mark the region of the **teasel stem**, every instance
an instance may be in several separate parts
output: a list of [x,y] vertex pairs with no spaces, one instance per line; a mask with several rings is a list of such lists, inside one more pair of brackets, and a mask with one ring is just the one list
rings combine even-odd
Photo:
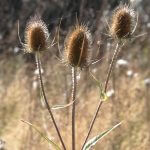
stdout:
[[46,107],[49,113],[53,123],[55,127],[57,133],[62,145],[64,150],[66,150],[66,148],[62,138],[59,130],[55,120],[54,116],[47,100],[46,94],[45,93],[44,86],[42,78],[41,67],[40,57],[40,53],[38,51],[36,54],[36,60],[37,68],[39,72],[39,79],[40,85],[42,92],[43,97],[46,105]]
[[75,150],[75,140],[76,142],[75,137],[75,110],[76,102],[75,104],[76,94],[76,84],[77,86],[76,72],[76,70],[77,72],[76,67],[72,67],[72,101],[74,102],[72,108],[72,150]]
[[113,55],[109,68],[107,75],[107,76],[104,89],[104,93],[106,93],[108,85],[109,80],[112,72],[115,61],[117,58],[117,57],[119,50],[119,43],[117,43],[116,46],[116,48]]
[[[120,42],[117,42],[115,50],[110,64],[109,67],[107,75],[105,84],[104,89],[104,93],[106,93],[108,85],[109,80],[112,72],[115,61],[117,58],[118,52],[119,54],[120,46]],[[88,133],[86,137],[83,145],[81,149],[82,150],[83,150],[84,147],[89,137],[94,125],[96,119],[99,111],[103,103],[103,100],[100,99],[99,103],[94,116],[91,122],[90,127],[88,131]]]

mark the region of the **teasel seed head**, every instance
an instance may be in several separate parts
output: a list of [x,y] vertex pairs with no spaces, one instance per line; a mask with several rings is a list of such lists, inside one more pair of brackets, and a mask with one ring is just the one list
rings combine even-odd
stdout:
[[114,12],[112,18],[110,29],[110,33],[113,38],[121,39],[124,38],[128,38],[130,36],[134,26],[135,20],[135,14],[134,10],[127,5],[125,4],[126,5],[121,5],[117,7],[117,8]]
[[68,35],[65,42],[65,59],[67,62],[67,64],[71,65],[73,67],[77,67],[81,68],[86,67],[90,59],[90,53],[91,39],[91,35],[87,27],[83,25],[77,25]]
[[31,18],[28,22],[26,26],[25,33],[25,47],[24,45],[25,52],[32,53],[30,52],[34,53],[39,52],[37,51],[41,52],[48,49],[48,40],[49,34],[46,24],[39,18],[41,17],[35,16]]

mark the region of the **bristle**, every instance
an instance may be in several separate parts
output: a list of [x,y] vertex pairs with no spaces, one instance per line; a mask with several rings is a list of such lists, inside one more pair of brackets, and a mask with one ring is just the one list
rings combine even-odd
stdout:
[[88,60],[89,56],[89,49],[91,42],[91,36],[87,28],[87,27],[80,25],[82,26],[76,26],[74,30],[67,36],[67,39],[65,45],[65,52],[67,61],[71,66],[76,67],[81,67],[81,68],[87,65]]
[[31,18],[27,24],[25,32],[25,51],[30,53],[31,52],[35,52],[39,51],[40,52],[46,50],[48,46],[47,41],[49,35],[48,30],[45,23],[38,17],[34,17],[32,18]]
[[115,11],[112,17],[112,22],[110,28],[110,33],[113,38],[119,38],[117,39],[125,38],[129,37],[133,27],[135,15],[134,11],[126,5],[122,5],[124,6],[119,6]]

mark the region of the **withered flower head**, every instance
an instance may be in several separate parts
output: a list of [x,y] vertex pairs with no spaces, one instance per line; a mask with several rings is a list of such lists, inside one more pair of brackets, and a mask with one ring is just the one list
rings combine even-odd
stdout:
[[113,38],[121,39],[122,38],[128,38],[130,35],[132,31],[134,25],[135,19],[135,14],[134,10],[129,7],[130,6],[124,5],[119,5],[121,6],[117,7],[113,14],[112,18],[112,22],[110,28],[110,33]]
[[46,25],[39,17],[35,16],[31,18],[28,22],[26,26],[25,33],[25,51],[30,53],[32,52],[34,53],[39,51],[40,52],[45,50],[49,47],[48,46],[47,40],[49,36],[49,33]]
[[89,60],[90,56],[89,49],[90,49],[91,41],[91,35],[87,27],[82,25],[77,25],[73,30],[71,33],[69,33],[66,39],[65,46],[65,55],[67,63],[74,67],[79,67],[81,68],[86,66]]

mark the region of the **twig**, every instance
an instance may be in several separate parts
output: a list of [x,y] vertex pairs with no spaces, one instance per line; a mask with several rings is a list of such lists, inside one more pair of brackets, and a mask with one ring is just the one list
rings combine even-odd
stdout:
[[[113,56],[110,64],[109,67],[107,75],[104,89],[104,93],[106,93],[108,85],[108,81],[109,81],[111,73],[113,69],[114,63],[118,54],[119,50],[119,43],[117,43]],[[91,132],[96,119],[99,111],[103,103],[103,100],[100,99],[99,103],[94,116],[91,122],[89,130],[84,142],[83,146],[82,146],[81,150],[83,150],[84,147],[88,139]]]
[[54,117],[50,107],[47,100],[44,88],[43,79],[42,81],[41,67],[40,62],[39,53],[37,53],[36,56],[37,67],[39,72],[39,79],[42,92],[43,96],[46,106],[47,109],[50,115],[56,130],[62,145],[64,150],[66,150],[66,148],[62,138],[60,132],[58,128]]
[[75,101],[76,97],[76,68],[74,67],[72,67],[72,102],[74,102],[73,104],[72,111],[72,150],[75,150],[75,107],[76,103],[73,101]]

